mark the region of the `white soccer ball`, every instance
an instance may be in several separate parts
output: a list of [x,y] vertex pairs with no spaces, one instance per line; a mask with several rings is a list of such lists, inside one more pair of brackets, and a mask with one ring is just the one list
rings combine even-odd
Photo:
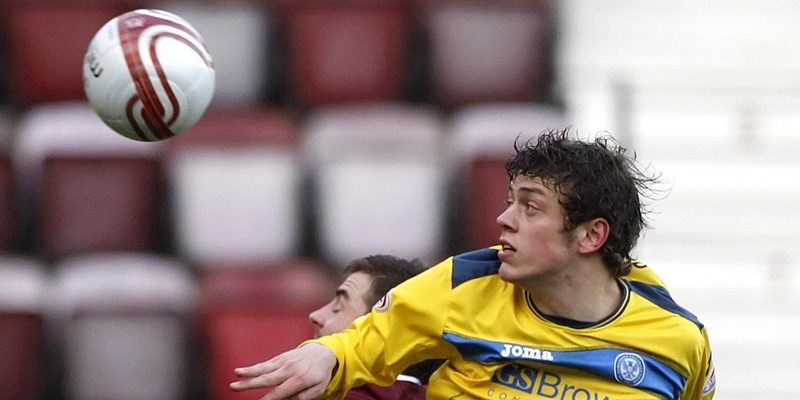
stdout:
[[108,22],[99,30],[90,43],[84,59],[83,71],[84,89],[90,104],[102,120],[115,131],[126,137],[139,141],[157,141],[170,138],[185,131],[197,123],[208,107],[213,96],[215,81],[214,65],[200,34],[183,19],[174,14],[159,10],[139,9],[118,16]]

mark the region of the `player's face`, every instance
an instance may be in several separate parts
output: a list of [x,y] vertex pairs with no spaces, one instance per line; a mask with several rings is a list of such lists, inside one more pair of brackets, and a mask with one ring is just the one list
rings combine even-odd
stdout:
[[577,252],[575,242],[569,233],[564,231],[565,213],[558,200],[558,195],[555,190],[545,185],[541,179],[521,176],[511,181],[506,210],[496,219],[502,230],[500,241],[504,248],[497,254],[502,262],[499,273],[501,278],[509,282],[528,288],[533,288],[546,277],[553,276],[563,271]]
[[344,281],[337,289],[333,300],[321,308],[311,313],[309,318],[314,327],[316,337],[328,335],[339,332],[349,327],[352,322],[357,318],[367,313],[370,309],[371,305],[366,304],[364,299],[371,288],[371,279],[368,274],[361,272],[356,272],[346,277]]

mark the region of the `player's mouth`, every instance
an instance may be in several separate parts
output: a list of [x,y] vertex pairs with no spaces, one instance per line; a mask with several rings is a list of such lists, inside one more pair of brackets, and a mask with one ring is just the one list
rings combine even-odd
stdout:
[[506,261],[503,259],[509,257],[512,255],[516,252],[516,249],[511,245],[507,242],[502,239],[500,241],[501,246],[501,250],[498,253],[498,257],[499,257],[501,261]]

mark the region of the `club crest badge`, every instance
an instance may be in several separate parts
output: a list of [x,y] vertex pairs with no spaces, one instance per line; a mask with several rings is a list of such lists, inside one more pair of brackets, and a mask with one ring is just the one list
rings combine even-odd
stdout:
[[389,308],[391,301],[391,291],[390,291],[380,299],[377,302],[373,307],[373,310],[381,312],[385,311]]
[[715,369],[713,364],[706,378],[701,395],[706,396],[715,390],[716,384]]
[[639,355],[632,353],[622,353],[617,355],[614,362],[614,373],[616,381],[632,386],[637,386],[642,382],[645,376],[645,365],[643,359]]

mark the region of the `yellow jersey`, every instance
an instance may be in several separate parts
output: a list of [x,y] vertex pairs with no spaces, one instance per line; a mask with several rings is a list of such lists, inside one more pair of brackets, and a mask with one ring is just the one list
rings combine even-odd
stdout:
[[325,398],[341,398],[347,389],[367,382],[388,385],[408,366],[425,359],[440,358],[447,360],[430,379],[427,399],[465,400],[470,399],[515,400],[551,399],[590,400],[711,399],[714,393],[715,377],[706,330],[696,317],[675,303],[659,278],[643,264],[637,262],[630,275],[619,280],[624,296],[616,312],[600,322],[587,324],[546,315],[538,311],[525,290],[500,279],[497,273],[500,265],[496,248],[487,248],[452,257],[394,288],[367,315],[356,320],[347,331],[314,340],[332,349],[340,362],[325,393]]

